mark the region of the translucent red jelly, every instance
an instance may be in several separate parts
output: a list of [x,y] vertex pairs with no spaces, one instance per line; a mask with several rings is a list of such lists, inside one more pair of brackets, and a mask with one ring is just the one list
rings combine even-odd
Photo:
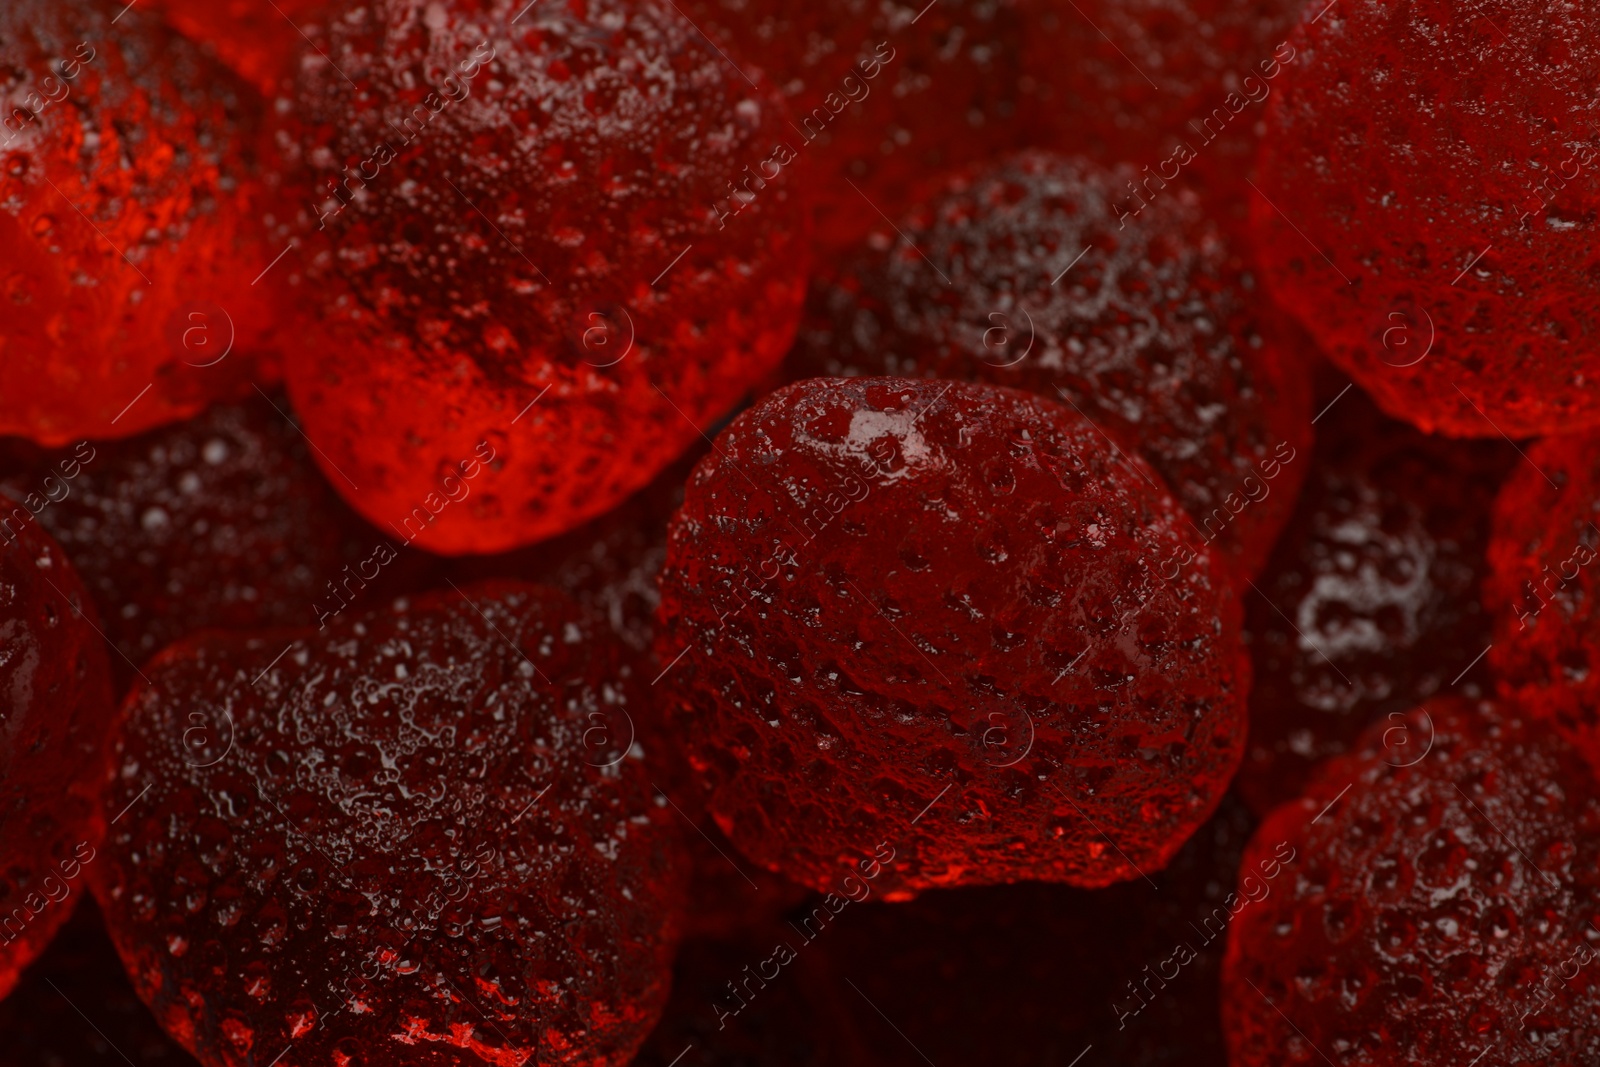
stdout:
[[716,788],[709,807],[730,840],[759,864],[825,893],[870,876],[880,897],[905,897],[925,888],[1043,879],[1096,887],[1159,869],[1213,809],[1241,755],[1248,672],[1230,585],[1177,506],[1141,461],[1116,456],[1100,433],[1070,409],[1028,394],[971,383],[862,378],[808,380],[771,394],[736,419],[696,470],[670,534],[657,648],[670,692],[669,719],[687,739],[697,768]]
[[1600,902],[1600,799],[1590,770],[1573,751],[1548,732],[1530,728],[1518,709],[1443,698],[1426,704],[1399,723],[1374,724],[1359,750],[1325,764],[1303,797],[1276,810],[1261,824],[1246,852],[1243,868],[1276,867],[1275,880],[1240,892],[1248,902],[1232,922],[1224,973],[1222,1008],[1232,1067],[1335,1062],[1442,1067],[1481,1058],[1510,1065],[1585,1062],[1600,1050],[1600,986],[1594,979],[1600,939],[1592,924]]
[[9,108],[0,120],[0,351],[0,432],[58,445],[87,437],[123,437],[188,415],[277,372],[269,338],[276,321],[263,288],[250,283],[272,258],[259,228],[260,190],[253,152],[260,107],[246,87],[188,41],[135,7],[122,12],[88,0],[13,0],[0,9],[0,64]]
[[1453,436],[1526,436],[1575,429],[1600,422],[1600,275],[1593,269],[1600,200],[1600,159],[1593,148],[1592,98],[1600,57],[1588,10],[1573,5],[1548,9],[1498,0],[1469,4],[1438,0],[1399,5],[1376,0],[1310,4],[1290,44],[1301,52],[1271,100],[1252,212],[1265,274],[1276,297],[1305,323],[1327,352],[1392,415]]
[[688,867],[669,810],[651,799],[649,777],[626,736],[629,717],[640,712],[640,686],[613,639],[559,592],[504,581],[469,586],[338,619],[324,631],[199,635],[167,649],[126,703],[106,809],[127,808],[92,876],[114,940],[136,987],[167,1031],[209,1067],[290,1056],[286,1062],[427,1064],[553,1062],[624,1065],[648,1033],[665,1001]]
[[816,240],[823,257],[817,269],[831,273],[835,256],[852,250],[873,230],[884,230],[916,201],[928,177],[1029,143],[1022,120],[1025,92],[1020,65],[1027,29],[1011,0],[942,0],[935,4],[884,4],[861,0],[824,0],[803,4],[766,0],[691,0],[680,5],[699,27],[723,44],[729,56],[751,78],[762,78],[783,92],[793,120],[783,139],[803,162],[816,199]]
[[[278,268],[291,302],[311,316],[287,366],[290,392],[331,482],[362,514],[380,526],[449,508],[423,547],[444,554],[502,551],[562,533],[607,510],[650,481],[780,360],[791,339],[803,294],[807,240],[801,184],[770,179],[789,162],[774,146],[790,134],[778,97],[753,87],[665,0],[534,5],[517,3],[407,2],[359,6],[316,39],[329,62],[308,51],[276,133],[286,166],[282,201],[301,248]],[[464,463],[490,466],[467,486]]]
[[324,0],[271,0],[265,3],[254,0],[155,0],[149,5],[173,26],[211,51],[265,95],[272,96],[292,72],[292,61],[307,45],[301,26],[310,25],[324,11],[339,12],[345,5]]
[[1502,442],[1443,440],[1383,416],[1363,393],[1334,384],[1326,395],[1314,451],[1306,460],[1310,474],[1297,508],[1254,590],[1245,593],[1246,627],[1254,668],[1249,742],[1236,786],[1259,815],[1299,795],[1316,763],[1347,750],[1371,721],[1392,720],[1439,691],[1482,694],[1487,686],[1491,622],[1479,601],[1494,496],[1507,472],[1521,462],[1514,448]]
[[1081,158],[1030,151],[958,177],[902,221],[898,243],[856,257],[836,284],[818,283],[788,371],[795,376],[883,374],[976,380],[1015,387],[1072,404],[1098,427],[1144,454],[1189,512],[1199,533],[1245,578],[1260,569],[1305,477],[1310,436],[1309,340],[1285,327],[1261,301],[1247,268],[1228,248],[1193,196],[1174,192],[1137,219],[1117,216],[1117,189],[1131,170],[1103,168]]
[[14,986],[23,967],[41,952],[72,912],[74,894],[83,891],[85,871],[99,858],[105,822],[96,800],[113,713],[106,645],[97,630],[91,598],[61,549],[36,523],[16,517],[13,502],[0,496],[0,675],[0,719],[6,727],[0,738],[0,997]]
[[1595,651],[1600,622],[1595,606],[1600,560],[1600,530],[1594,525],[1600,500],[1600,457],[1595,433],[1550,437],[1526,448],[1527,460],[1514,468],[1494,506],[1494,529],[1483,599],[1494,620],[1494,648],[1488,653],[1504,697],[1574,743],[1600,772],[1600,720],[1595,704],[1600,697],[1600,676],[1596,676]]

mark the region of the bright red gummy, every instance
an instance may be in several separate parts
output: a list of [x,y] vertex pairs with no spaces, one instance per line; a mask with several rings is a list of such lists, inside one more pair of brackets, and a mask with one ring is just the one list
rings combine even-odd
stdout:
[[1247,267],[1228,248],[1193,196],[1176,192],[1125,226],[1111,207],[1129,169],[1105,169],[1080,158],[1027,151],[989,167],[951,177],[942,192],[904,219],[898,244],[857,257],[837,283],[813,287],[806,323],[787,369],[795,376],[884,374],[979,380],[1067,400],[1099,427],[1136,446],[1188,510],[1201,534],[1246,578],[1258,571],[1295,503],[1310,442],[1309,341],[1263,306]]
[[1393,416],[1454,436],[1525,436],[1569,430],[1600,423],[1600,275],[1594,268],[1600,164],[1593,147],[1592,88],[1600,69],[1592,9],[1581,4],[1547,9],[1496,0],[1478,5],[1435,0],[1397,6],[1384,0],[1357,0],[1327,8],[1311,3],[1291,43],[1302,51],[1271,105],[1252,217],[1268,282],[1280,301],[1302,319],[1332,357]]
[[1326,1064],[1449,1066],[1479,1058],[1509,1065],[1590,1062],[1600,1051],[1597,915],[1600,910],[1600,800],[1588,767],[1551,733],[1532,728],[1513,710],[1453,699],[1430,702],[1397,723],[1374,724],[1359,750],[1327,763],[1303,798],[1279,808],[1259,826],[1243,865],[1279,862],[1284,868],[1273,886],[1242,910],[1231,925],[1222,1002],[1233,1067]]
[[216,53],[219,58],[266,96],[273,96],[291,70],[291,61],[306,45],[301,28],[330,6],[339,10],[327,0],[272,0],[268,3],[251,0],[157,0],[149,5],[178,30]]
[[188,415],[277,371],[269,339],[275,320],[265,290],[250,283],[270,259],[257,221],[261,196],[253,152],[260,107],[246,87],[186,40],[134,7],[112,24],[116,11],[87,0],[17,0],[0,8],[0,63],[11,72],[0,136],[0,287],[6,312],[0,331],[0,431],[58,445],[84,437],[123,437]]
[[[879,866],[878,888],[891,898],[933,887],[1044,879],[1097,887],[1161,867],[1214,807],[1241,754],[1249,667],[1238,640],[1238,609],[1227,582],[1172,500],[1140,462],[1119,460],[1100,433],[1069,409],[1020,392],[969,383],[867,378],[807,380],[772,394],[739,416],[696,470],[670,533],[658,644],[672,714],[701,772],[715,787],[709,810],[744,854],[798,882],[829,892],[860,865]],[[1170,582],[1158,576],[1159,561],[1187,557]],[[937,797],[942,810],[916,818]]]
[[388,0],[355,7],[316,39],[338,68],[308,52],[277,137],[289,164],[283,192],[306,248],[279,268],[295,302],[312,310],[308,334],[288,359],[289,389],[331,481],[367,517],[382,527],[445,495],[441,484],[484,447],[496,462],[424,545],[442,554],[501,551],[553,536],[613,507],[664,468],[780,360],[791,339],[803,296],[807,212],[795,183],[772,183],[730,223],[720,227],[714,203],[727,181],[766,158],[788,127],[777,96],[751,87],[665,0],[536,5],[516,4]]
[[1595,520],[1600,511],[1600,435],[1586,433],[1547,438],[1527,447],[1527,461],[1515,467],[1496,501],[1483,600],[1494,621],[1494,646],[1489,653],[1503,696],[1563,733],[1600,770],[1600,674],[1596,673],[1595,650],[1600,623],[1594,600],[1600,589],[1600,533]]
[[1299,795],[1315,763],[1348,750],[1369,723],[1406,712],[1423,700],[1448,689],[1460,694],[1483,695],[1492,622],[1478,600],[1489,540],[1490,510],[1503,477],[1520,460],[1514,448],[1501,441],[1449,441],[1383,416],[1365,395],[1333,383],[1327,391],[1314,449],[1304,460],[1310,471],[1300,502],[1246,603],[1246,626],[1254,668],[1249,742],[1236,787],[1260,816]]
[[795,124],[782,138],[806,164],[805,180],[815,188],[820,270],[832,270],[832,256],[854,249],[869,232],[885,228],[883,212],[895,218],[912,205],[928,177],[1028,143],[1020,59],[1028,29],[1012,0],[942,0],[938,4],[835,0],[799,4],[770,0],[694,0],[681,5],[703,30],[725,44],[731,57],[752,77],[764,77],[785,95]]
[[[96,802],[114,710],[104,644],[92,619],[94,606],[63,551],[36,523],[12,521],[0,526],[0,695],[5,732],[0,743],[0,997],[8,993],[29,961],[39,954],[72,912],[71,893],[82,888],[84,869],[95,861],[106,826]],[[12,502],[0,496],[0,508],[10,513]]]
[[647,1035],[665,1000],[688,866],[668,809],[654,801],[630,735],[641,686],[613,640],[561,593],[508,581],[464,587],[334,621],[325,632],[198,636],[172,647],[145,669],[151,680],[126,702],[106,809],[129,811],[110,833],[93,884],[134,985],[168,1031],[208,1066],[270,1062],[289,1048],[284,1063],[497,1064],[532,1062],[622,1066]]

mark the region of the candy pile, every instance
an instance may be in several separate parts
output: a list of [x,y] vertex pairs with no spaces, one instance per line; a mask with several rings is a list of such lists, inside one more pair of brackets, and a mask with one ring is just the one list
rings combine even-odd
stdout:
[[1304,1065],[1600,1064],[1600,221],[1600,133],[1592,114],[1600,4],[1239,0],[13,0],[0,15],[0,733],[0,1044],[20,1067],[488,1067]]

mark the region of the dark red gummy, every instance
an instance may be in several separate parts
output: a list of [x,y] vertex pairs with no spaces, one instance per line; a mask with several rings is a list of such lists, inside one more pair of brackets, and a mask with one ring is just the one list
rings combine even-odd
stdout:
[[162,15],[170,24],[217,55],[226,64],[267,96],[273,95],[292,72],[291,62],[306,45],[300,25],[307,25],[325,9],[339,10],[339,5],[323,0],[273,0],[269,3],[258,3],[253,0],[156,0],[149,6]]
[[308,51],[276,134],[286,162],[282,201],[304,248],[278,268],[293,303],[308,310],[307,334],[288,359],[290,391],[330,479],[361,513],[381,527],[446,498],[462,464],[478,453],[494,457],[467,499],[442,518],[425,547],[443,554],[503,551],[562,533],[612,507],[649,482],[783,357],[803,300],[807,211],[795,182],[771,182],[726,226],[717,221],[727,182],[763,161],[788,129],[779,98],[749,85],[666,0],[572,4],[479,3],[385,0],[353,6],[314,38],[329,62]]
[[283,401],[257,398],[239,405],[215,405],[197,418],[120,442],[84,442],[59,452],[31,448],[21,442],[0,442],[0,488],[22,504],[11,516],[33,515],[68,551],[99,607],[107,635],[117,649],[112,664],[120,693],[144,661],[183,635],[205,628],[240,629],[317,624],[360,599],[369,584],[389,583],[421,557],[357,520],[322,480],[303,437],[283,412]]
[[[1228,584],[1178,508],[1141,461],[1119,459],[1096,430],[1071,410],[1024,393],[971,383],[868,378],[807,380],[772,394],[738,417],[695,471],[670,534],[658,645],[673,721],[715,792],[708,807],[742,853],[804,885],[828,892],[860,866],[880,866],[879,892],[899,898],[930,887],[1045,879],[1096,887],[1160,868],[1214,807],[1242,751],[1248,663],[1238,640],[1237,606]],[[1186,559],[1169,581],[1158,576],[1159,560]]]
[[670,811],[654,800],[630,736],[629,718],[640,711],[639,681],[603,629],[557,591],[507,582],[480,584],[339,618],[324,632],[197,636],[172,647],[146,667],[152,682],[129,696],[106,808],[128,807],[93,878],[110,930],[138,990],[170,1033],[204,1063],[365,1064],[547,1063],[624,1064],[650,1030],[665,1000],[687,869]]
[[1286,41],[1303,6],[1298,0],[1019,0],[1027,28],[1022,66],[1029,85],[1027,124],[1034,143],[1133,166],[1132,188],[1121,182],[1111,197],[1127,211],[1137,212],[1142,203],[1170,198],[1184,188],[1210,193],[1217,216],[1232,234],[1243,229],[1249,189],[1245,182],[1260,137],[1265,103],[1299,64],[1295,48]]
[[1595,433],[1549,437],[1526,448],[1527,460],[1514,468],[1494,506],[1494,527],[1483,598],[1494,622],[1494,647],[1489,654],[1503,697],[1563,733],[1600,771],[1600,721],[1596,711],[1600,688],[1594,654],[1600,623],[1594,600],[1600,589],[1600,531],[1595,524],[1600,511],[1600,454]]
[[1026,88],[1021,79],[1021,58],[1028,29],[1013,0],[944,0],[934,5],[825,0],[800,5],[772,0],[692,0],[681,5],[700,27],[720,42],[747,75],[774,84],[785,97],[794,123],[780,138],[803,163],[815,194],[820,271],[832,270],[832,257],[854,249],[870,231],[886,229],[883,213],[896,218],[915,202],[928,177],[1028,143],[1029,133],[1022,121]]
[[125,1067],[130,1062],[139,1067],[197,1067],[196,1062],[162,1031],[129,983],[92,898],[75,893],[60,906],[74,912],[43,954],[24,972],[21,982],[0,1005],[0,1031],[6,1035],[8,1062],[19,1067]]
[[1395,416],[1453,436],[1525,436],[1569,430],[1600,423],[1599,273],[1594,269],[1600,185],[1591,99],[1600,61],[1588,7],[1542,8],[1495,0],[1469,4],[1438,0],[1398,5],[1379,0],[1309,6],[1291,43],[1300,53],[1270,105],[1253,214],[1265,274],[1277,298],[1309,327],[1332,358]]
[[[869,1054],[859,1062],[884,1067],[926,1067],[925,1053],[937,1063],[980,1063],[997,1067],[1067,1066],[1089,1046],[1101,1062],[1136,1067],[1225,1067],[1227,1059],[1219,1017],[1220,970],[1242,852],[1254,822],[1237,798],[1225,797],[1216,814],[1184,847],[1165,871],[1100,891],[1036,884],[930,892],[909,903],[825,902],[793,914],[785,939],[802,957],[817,952],[827,958],[831,980],[845,991],[844,1005]],[[769,989],[745,989],[721,990],[716,1003],[736,1007],[735,996],[754,994],[736,1017],[741,1023],[771,995]]]
[[0,9],[0,84],[8,100],[0,125],[0,350],[0,431],[58,445],[86,437],[119,437],[194,414],[218,397],[236,394],[250,378],[276,374],[276,355],[270,347],[275,320],[265,290],[250,282],[270,260],[258,222],[262,197],[253,153],[261,106],[245,86],[185,39],[134,7],[121,13],[89,0],[13,0]]
[[1246,627],[1254,669],[1249,740],[1237,787],[1259,815],[1299,795],[1315,763],[1348,750],[1369,723],[1405,712],[1440,691],[1480,692],[1487,683],[1487,660],[1478,657],[1491,643],[1491,621],[1479,602],[1494,497],[1504,476],[1520,459],[1504,442],[1450,442],[1381,415],[1365,395],[1354,389],[1340,395],[1344,383],[1329,388],[1314,450],[1303,460],[1310,472],[1299,503],[1254,591],[1245,593]]
[[1192,194],[1173,193],[1136,221],[1120,222],[1111,205],[1129,169],[1105,169],[1083,159],[1030,151],[951,179],[941,193],[902,221],[899,242],[858,257],[837,282],[813,287],[807,319],[788,369],[794,376],[883,374],[979,380],[1067,400],[1102,429],[1138,448],[1193,516],[1202,535],[1246,577],[1257,572],[1294,505],[1310,440],[1309,340],[1287,329],[1262,302],[1247,267],[1228,248]]
[[[84,870],[96,860],[105,826],[96,799],[114,709],[105,647],[93,621],[94,605],[62,549],[34,521],[0,520],[0,695],[0,716],[6,727],[0,738],[0,997],[11,990],[24,966],[41,952],[72,911],[66,900],[83,885]],[[0,509],[10,516],[13,503],[0,495]]]
[[1359,750],[1326,763],[1303,798],[1279,808],[1262,823],[1245,854],[1244,867],[1280,861],[1284,871],[1233,921],[1224,969],[1223,1012],[1233,1067],[1326,1063],[1444,1067],[1474,1060],[1509,1064],[1591,1062],[1600,1052],[1598,960],[1600,949],[1600,800],[1590,771],[1574,751],[1509,708],[1440,698],[1395,723],[1373,724]]

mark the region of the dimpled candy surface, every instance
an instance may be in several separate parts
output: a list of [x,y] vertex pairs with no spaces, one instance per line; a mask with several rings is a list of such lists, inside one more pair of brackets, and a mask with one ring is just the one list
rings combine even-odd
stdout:
[[249,283],[270,259],[255,222],[260,194],[252,149],[260,111],[246,87],[184,39],[134,7],[111,26],[116,10],[85,0],[13,0],[0,13],[0,307],[6,309],[0,329],[0,434],[21,434],[52,445],[87,437],[123,437],[197,412],[213,399],[237,392],[249,378],[274,375],[276,356],[265,348],[273,324],[265,290]]
[[1309,341],[1269,317],[1253,281],[1191,196],[1169,196],[1123,227],[1110,206],[1125,174],[1076,158],[1029,151],[952,180],[942,194],[910,213],[898,243],[860,257],[837,283],[815,285],[790,369],[795,376],[881,374],[982,380],[1069,402],[1097,426],[1134,443],[1194,518],[1200,533],[1245,577],[1258,570],[1294,504],[1306,463],[1292,461],[1310,445]]
[[[93,604],[62,550],[36,523],[9,519],[0,525],[0,689],[4,731],[0,738],[0,997],[12,989],[23,967],[41,952],[71,913],[70,894],[81,887],[84,867],[94,861],[105,825],[95,801],[113,710],[105,647],[91,619]],[[0,505],[10,517],[12,502],[0,496]]]
[[265,95],[272,95],[291,71],[291,61],[306,44],[299,25],[308,24],[329,6],[336,10],[340,6],[323,0],[271,0],[270,4],[249,0],[158,0],[150,6],[181,32],[203,45]]
[[555,535],[607,510],[652,479],[783,357],[803,302],[807,212],[793,183],[772,183],[720,230],[714,205],[729,179],[767,158],[788,129],[778,97],[747,84],[666,0],[538,4],[511,22],[525,4],[386,0],[352,7],[318,43],[329,62],[307,51],[292,97],[281,101],[278,143],[285,153],[284,204],[298,215],[305,250],[279,269],[293,301],[315,309],[310,335],[289,359],[290,392],[336,488],[378,526],[410,512],[486,439],[500,463],[436,528],[425,547],[442,555],[501,551]]
[[[1161,867],[1215,806],[1243,747],[1243,701],[1250,677],[1230,588],[1172,500],[1139,461],[1119,461],[1100,434],[1068,408],[1016,391],[963,382],[860,378],[807,380],[772,394],[738,417],[694,473],[669,537],[658,651],[672,693],[668,716],[688,738],[692,760],[716,789],[708,808],[743,854],[795,881],[829,892],[858,866],[873,870],[881,893],[900,898],[925,888],[1042,879],[1097,887]],[[1170,581],[1158,577],[1155,559],[1189,558]],[[940,818],[918,817],[937,798]]]
[[1183,186],[1214,192],[1218,217],[1241,231],[1245,221],[1244,183],[1264,118],[1264,104],[1297,63],[1296,49],[1285,43],[1304,5],[1297,0],[1020,0],[1028,28],[1022,66],[1030,85],[1027,121],[1036,143],[1082,153],[1098,160],[1131,162],[1138,170],[1135,191],[1119,183],[1116,197],[1132,211],[1142,199],[1167,197]]
[[894,218],[913,204],[928,176],[1026,144],[1020,59],[1028,30],[1013,0],[940,0],[938,4],[837,0],[800,4],[769,0],[694,0],[680,5],[712,38],[725,42],[730,55],[752,77],[762,76],[782,91],[794,119],[793,136],[786,139],[808,167],[807,181],[815,185],[819,269],[829,271],[832,256],[853,249],[869,232],[884,228],[883,212]]
[[1595,608],[1600,558],[1600,455],[1596,433],[1549,437],[1528,447],[1528,461],[1514,468],[1495,503],[1484,601],[1494,621],[1495,646],[1489,653],[1503,696],[1561,731],[1600,771],[1600,721],[1595,712],[1600,686],[1594,652],[1600,617]]
[[1310,471],[1297,508],[1257,583],[1258,592],[1246,592],[1246,628],[1254,669],[1249,742],[1236,786],[1259,815],[1299,795],[1315,763],[1348,750],[1369,723],[1406,712],[1422,700],[1446,689],[1466,691],[1485,684],[1492,622],[1478,600],[1490,534],[1490,510],[1502,480],[1520,459],[1512,446],[1500,441],[1454,441],[1422,434],[1408,424],[1384,417],[1358,389],[1338,397],[1339,383],[1328,392],[1314,451],[1302,460]]
[[1292,41],[1302,52],[1271,102],[1252,214],[1266,277],[1279,301],[1306,323],[1332,358],[1391,414],[1449,435],[1519,437],[1580,428],[1600,422],[1599,275],[1595,267],[1600,161],[1591,109],[1600,56],[1593,26],[1600,9],[1591,1],[1547,8],[1499,1],[1471,4],[1440,0],[1398,5],[1378,0],[1333,5],[1317,22],[1313,2]]
[[1588,767],[1552,733],[1530,728],[1509,708],[1442,698],[1410,713],[1403,723],[1373,725],[1359,749],[1327,763],[1303,798],[1279,808],[1262,823],[1245,855],[1244,867],[1292,849],[1296,858],[1275,884],[1233,920],[1224,967],[1223,1012],[1233,1067],[1311,1064],[1442,1067],[1482,1060],[1501,1064],[1592,1063],[1599,1057],[1600,933],[1593,924],[1600,913],[1600,803]]
[[132,807],[111,833],[93,885],[133,983],[168,1031],[205,1064],[395,1064],[625,1064],[655,1021],[666,996],[687,868],[670,812],[650,800],[647,774],[628,736],[639,684],[604,631],[557,591],[506,581],[475,585],[339,619],[324,632],[195,636],[162,653],[126,705],[107,808]]
[[[342,537],[356,521],[322,480],[298,431],[263,397],[242,404],[213,406],[197,418],[120,442],[83,443],[56,453],[15,442],[0,443],[0,489],[24,504],[70,553],[100,609],[108,638],[114,643],[113,670],[124,688],[138,666],[181,635],[203,628],[245,629],[309,624],[317,620],[317,607],[335,603],[325,587],[343,578]],[[374,531],[361,547],[370,551],[381,536]]]

